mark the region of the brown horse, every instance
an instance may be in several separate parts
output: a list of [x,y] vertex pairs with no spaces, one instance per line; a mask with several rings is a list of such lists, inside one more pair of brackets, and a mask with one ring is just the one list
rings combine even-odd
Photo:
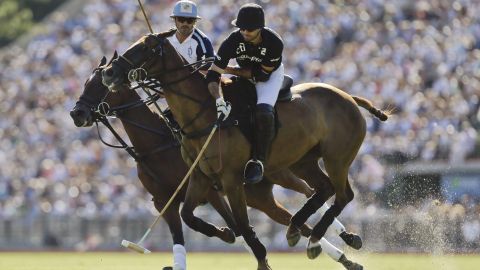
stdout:
[[[282,124],[272,146],[271,156],[266,165],[266,176],[290,168],[298,175],[305,179],[320,179],[329,180],[332,185],[324,184],[321,199],[315,202],[323,204],[330,196],[335,195],[335,203],[323,216],[316,228],[315,240],[322,238],[327,228],[353,198],[353,192],[348,181],[348,170],[362,143],[366,133],[366,123],[358,107],[360,105],[386,121],[387,116],[372,106],[370,102],[364,99],[356,99],[341,90],[327,84],[315,83],[305,83],[293,87],[294,97],[291,102],[277,104],[279,120]],[[160,35],[149,35],[140,39],[108,67],[103,72],[103,82],[112,90],[126,89],[125,82],[128,71],[140,67],[161,83],[165,91],[165,97],[175,117],[186,134],[197,134],[212,128],[216,122],[216,112],[213,98],[209,94],[204,78],[198,74],[191,74],[189,69],[184,68],[184,61],[169,42]],[[204,153],[208,158],[199,162],[199,172],[221,183],[229,201],[238,228],[257,259],[259,270],[270,269],[266,257],[266,250],[249,224],[246,206],[246,198],[243,186],[242,174],[244,165],[250,157],[250,145],[238,128],[231,128],[219,133],[220,139],[212,142]],[[205,142],[207,136],[183,136],[182,155],[186,161],[192,163],[188,153],[198,153]],[[198,194],[211,185],[206,178],[193,174],[188,187],[185,201],[198,200]],[[323,158],[328,177],[318,167],[318,158]],[[218,168],[220,161],[224,166]]]
[[[106,61],[104,57],[99,67],[95,69],[93,73],[84,85],[84,91],[75,107],[70,113],[76,126],[92,126],[94,113],[100,103],[104,102],[110,106],[110,113],[115,113],[122,123],[139,158],[137,162],[138,176],[142,184],[152,196],[156,210],[161,211],[176,189],[188,169],[182,159],[177,141],[168,127],[159,117],[151,112],[147,105],[143,104],[135,91],[125,92],[118,95],[107,95],[108,89],[101,83],[101,70]],[[165,212],[163,218],[166,222],[172,235],[174,245],[179,245],[183,247],[185,242],[182,230],[182,224],[179,212],[180,203],[183,202],[186,192],[185,186]],[[228,225],[234,228],[235,224],[231,216],[231,211],[223,198],[213,189],[209,189],[203,201],[208,201],[221,215],[226,220]],[[229,228],[217,228],[200,220],[198,224],[202,227],[202,232],[210,236],[215,236],[227,242],[234,242],[235,236]]]
[[[172,195],[175,187],[179,185],[181,174],[186,174],[187,168],[180,155],[180,150],[164,120],[156,115],[145,105],[135,91],[125,91],[108,94],[108,89],[101,82],[101,72],[107,60],[104,58],[85,84],[83,92],[77,104],[70,114],[77,126],[92,126],[94,113],[100,103],[108,104],[109,113],[114,113],[121,120],[136,151],[142,157],[138,162],[139,177],[143,185],[154,197],[155,207],[161,212],[166,202]],[[247,204],[265,213],[274,220],[283,225],[288,225],[291,215],[288,211],[273,198],[272,188],[273,184],[266,180],[257,185],[245,187],[246,192]],[[193,229],[201,232],[209,236],[215,236],[227,242],[231,242],[235,239],[228,228],[217,228],[193,216],[193,210],[196,205],[184,206],[183,217]],[[185,195],[185,188],[171,206],[167,210],[163,217],[169,226],[175,245],[184,245],[183,235],[179,218],[178,207]],[[206,193],[200,201],[209,201],[226,221],[229,226],[234,227],[229,208],[224,201],[213,188],[208,188]],[[288,172],[280,172],[274,175],[287,188],[294,188],[300,190],[307,196],[313,194],[308,186]],[[348,269],[356,270],[362,269],[360,265],[349,261],[341,251],[331,252],[326,248],[327,253],[344,265]],[[341,236],[348,244],[356,248],[361,247],[361,240],[358,236],[344,232]],[[310,236],[311,229],[306,225],[301,228],[303,236]],[[159,145],[158,149],[151,150],[153,145]],[[330,245],[324,238],[326,246]],[[192,210],[188,210],[189,206]]]

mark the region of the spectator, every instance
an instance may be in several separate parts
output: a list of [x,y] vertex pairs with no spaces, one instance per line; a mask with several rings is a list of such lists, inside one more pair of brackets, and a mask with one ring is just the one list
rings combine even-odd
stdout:
[[[341,7],[334,1],[272,1],[264,5],[267,22],[284,38],[285,73],[292,75],[297,83],[314,81],[330,83],[352,94],[369,98],[379,107],[395,106],[396,114],[380,126],[371,116],[366,118],[369,131],[351,172],[360,182],[352,182],[358,190],[376,191],[383,186],[384,170],[378,158],[391,154],[424,161],[441,160],[458,164],[472,156],[478,158],[479,153],[473,152],[478,141],[480,80],[480,20],[480,2],[471,0],[451,1],[425,1],[399,0],[393,4],[385,0],[344,1]],[[81,92],[83,83],[103,55],[111,55],[114,50],[123,51],[143,33],[149,31],[135,2],[115,0],[101,1],[87,0],[82,11],[71,14],[59,13],[44,22],[48,33],[36,36],[24,49],[13,45],[0,51],[0,113],[0,218],[7,220],[19,215],[33,219],[40,213],[63,215],[72,211],[87,218],[117,213],[126,216],[152,211],[151,198],[137,179],[134,161],[125,153],[101,145],[94,130],[76,128],[67,115]],[[221,0],[198,0],[204,20],[198,21],[198,26],[213,40],[215,49],[229,31],[236,11],[245,1]],[[169,16],[174,1],[151,0],[146,5],[156,31],[165,31],[171,23]],[[467,220],[462,228],[466,242],[478,241],[479,222],[471,211],[466,211]],[[364,198],[369,205],[375,205],[369,191]],[[110,142],[115,139],[104,129],[101,134]],[[358,205],[351,215],[361,215],[363,205]]]

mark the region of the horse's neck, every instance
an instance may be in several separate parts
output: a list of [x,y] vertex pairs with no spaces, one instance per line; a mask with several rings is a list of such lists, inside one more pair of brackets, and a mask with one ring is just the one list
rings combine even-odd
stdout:
[[[203,129],[215,121],[214,101],[210,94],[202,76],[198,74],[189,75],[188,70],[186,73],[182,71],[183,74],[177,74],[177,79],[186,78],[183,80],[170,86],[169,85],[171,91],[165,91],[165,96],[175,118],[182,128],[186,128],[185,132],[191,132]],[[203,110],[207,110],[204,112],[200,112]],[[201,113],[200,117],[197,115]]]
[[[150,110],[147,105],[143,105],[125,111],[121,114],[120,119],[131,142],[137,152],[143,154],[157,146],[166,145],[173,142],[174,138],[164,120]],[[128,102],[134,102],[140,98],[136,92],[134,95],[131,95]],[[142,128],[143,127],[157,131],[158,133]]]

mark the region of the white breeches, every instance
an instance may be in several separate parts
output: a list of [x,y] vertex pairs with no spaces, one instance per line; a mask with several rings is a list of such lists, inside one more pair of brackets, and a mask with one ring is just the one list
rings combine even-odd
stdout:
[[264,82],[258,82],[255,84],[256,88],[257,98],[257,104],[265,103],[270,105],[274,106],[277,100],[279,92],[283,82],[284,76],[284,66],[282,63],[270,76],[269,80]]

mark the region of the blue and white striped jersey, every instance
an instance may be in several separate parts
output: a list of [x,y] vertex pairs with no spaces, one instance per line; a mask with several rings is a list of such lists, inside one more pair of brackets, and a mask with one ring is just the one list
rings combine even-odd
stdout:
[[[198,61],[202,59],[214,56],[214,52],[212,44],[209,38],[202,32],[195,27],[191,35],[181,43],[178,40],[175,34],[167,38],[177,51],[190,63]],[[210,65],[201,68],[204,69],[208,69]]]

